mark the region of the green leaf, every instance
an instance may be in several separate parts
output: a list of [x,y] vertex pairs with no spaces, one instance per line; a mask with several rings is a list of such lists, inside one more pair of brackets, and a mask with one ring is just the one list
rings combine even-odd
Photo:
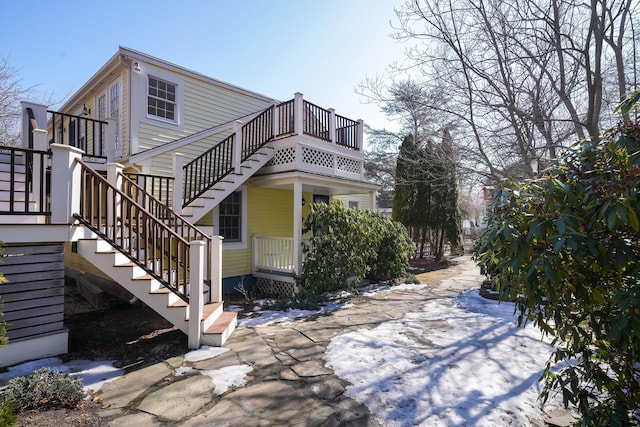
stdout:
[[565,234],[566,230],[566,225],[565,220],[561,217],[557,219],[556,224],[557,229],[559,234]]
[[628,216],[629,224],[635,232],[636,232],[640,231],[640,221],[636,212],[633,208],[628,211]]
[[611,209],[608,214],[607,221],[607,226],[609,230],[610,231],[611,231],[615,228],[617,220],[616,210],[615,209]]

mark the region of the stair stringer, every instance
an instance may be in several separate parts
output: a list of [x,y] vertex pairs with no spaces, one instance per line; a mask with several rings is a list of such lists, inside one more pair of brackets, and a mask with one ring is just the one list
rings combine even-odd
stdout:
[[251,157],[241,164],[240,174],[232,172],[201,195],[187,206],[182,209],[182,216],[190,222],[195,223],[214,208],[228,196],[235,191],[273,158],[275,154],[275,150],[272,144],[268,143],[255,152]]
[[[133,263],[125,256],[111,247],[109,243],[100,239],[79,239],[76,252],[90,262],[164,318],[170,322],[185,334],[189,334],[189,305],[172,292],[165,288],[155,279],[151,277],[141,268]],[[200,340],[202,344],[222,346],[232,333],[237,323],[237,313],[223,312],[223,302],[205,304],[203,308],[203,319],[199,319],[202,331]]]

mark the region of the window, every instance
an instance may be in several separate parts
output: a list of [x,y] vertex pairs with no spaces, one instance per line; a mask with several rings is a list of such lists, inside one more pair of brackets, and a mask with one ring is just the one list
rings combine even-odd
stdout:
[[148,114],[157,117],[173,121],[175,120],[176,104],[176,85],[167,82],[150,76],[148,79]]
[[219,234],[224,237],[224,242],[240,242],[242,239],[242,194],[239,190],[230,195],[219,204]]
[[351,209],[359,210],[359,201],[351,201],[351,199],[348,203],[348,207]]

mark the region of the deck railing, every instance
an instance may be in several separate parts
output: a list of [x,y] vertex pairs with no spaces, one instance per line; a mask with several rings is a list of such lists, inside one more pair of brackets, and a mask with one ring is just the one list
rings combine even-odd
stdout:
[[[331,110],[324,109],[301,98],[301,94],[297,94],[296,98],[270,107],[264,110],[246,124],[236,127],[236,131],[182,167],[181,177],[183,181],[181,194],[182,208],[187,206],[216,184],[233,172],[240,173],[240,164],[248,159],[257,151],[275,138],[285,137],[296,133],[303,134],[355,151],[360,151],[361,123],[336,114]],[[176,210],[180,192],[176,194],[177,200],[172,196],[175,191],[173,177],[164,177],[142,174],[135,174],[136,182],[167,205]],[[175,171],[176,176],[181,172]]]
[[303,130],[305,134],[327,141],[331,141],[330,130],[330,119],[331,115],[329,111],[322,108],[305,100],[303,104]]
[[0,193],[4,193],[5,200],[0,200],[0,215],[38,215],[51,216],[47,167],[52,152],[9,146],[0,146],[0,163],[5,165],[2,170],[9,173],[8,189],[1,189]]
[[126,194],[109,183],[105,178],[80,160],[81,168],[80,211],[74,215],[76,219],[135,263],[184,301],[189,302],[187,286],[189,279],[189,242]]
[[358,142],[358,122],[336,114],[336,145],[342,146],[354,150],[359,151],[360,149]]
[[277,117],[278,117],[276,125],[276,135],[278,137],[294,133],[295,131],[295,116],[294,109],[295,103],[293,98],[291,100],[277,104],[276,107]]
[[[185,240],[189,242],[196,240],[200,240],[206,242],[206,259],[211,260],[213,248],[211,237],[181,216],[177,214],[164,202],[158,199],[143,187],[139,185],[127,175],[141,176],[133,174],[121,174],[122,182],[122,191],[128,196],[139,204],[156,218],[160,219],[166,225]],[[205,283],[210,286],[213,278],[212,263],[209,261],[207,270],[205,273]],[[209,298],[211,298],[213,293],[209,292]]]
[[174,177],[160,176],[156,175],[132,173],[123,173],[127,178],[135,183],[139,187],[140,187],[149,195],[156,199],[162,204],[168,207],[171,205],[173,189]]
[[183,207],[186,206],[205,192],[210,188],[229,174],[233,169],[233,146],[235,139],[234,133],[222,141],[197,158],[186,164],[183,168],[184,183],[183,194]]
[[293,238],[256,236],[253,237],[253,265],[254,271],[285,273],[292,273],[296,268],[293,257],[293,246],[295,242]]
[[85,152],[84,157],[99,160],[106,160],[107,156],[105,148],[105,139],[107,122],[88,118],[83,116],[79,116],[53,111],[46,111],[51,114],[50,124],[52,133],[50,143],[54,143],[68,145],[79,148]]

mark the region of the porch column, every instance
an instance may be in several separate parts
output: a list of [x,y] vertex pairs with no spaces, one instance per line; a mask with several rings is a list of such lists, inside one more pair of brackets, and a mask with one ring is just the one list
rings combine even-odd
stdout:
[[204,251],[206,243],[202,241],[191,241],[189,250],[190,254],[190,270],[189,313],[188,336],[188,345],[189,349],[197,349],[200,347],[201,333],[201,322],[203,314],[203,290],[205,251]]
[[172,209],[176,214],[181,215],[182,213],[182,193],[184,185],[183,170],[183,157],[184,157],[182,153],[173,153],[173,171],[174,183],[172,197]]
[[302,234],[302,183],[297,180],[294,184],[293,198],[294,196],[293,207],[294,207],[293,214],[293,237],[294,241],[293,248],[293,253],[294,269],[295,273],[300,275],[302,263],[302,252],[301,248]]
[[77,148],[68,145],[56,144],[50,144],[52,152],[51,183],[51,222],[54,224],[72,224],[74,220],[73,215],[79,212],[80,208],[81,178],[81,165],[76,161],[81,159],[83,151]]

